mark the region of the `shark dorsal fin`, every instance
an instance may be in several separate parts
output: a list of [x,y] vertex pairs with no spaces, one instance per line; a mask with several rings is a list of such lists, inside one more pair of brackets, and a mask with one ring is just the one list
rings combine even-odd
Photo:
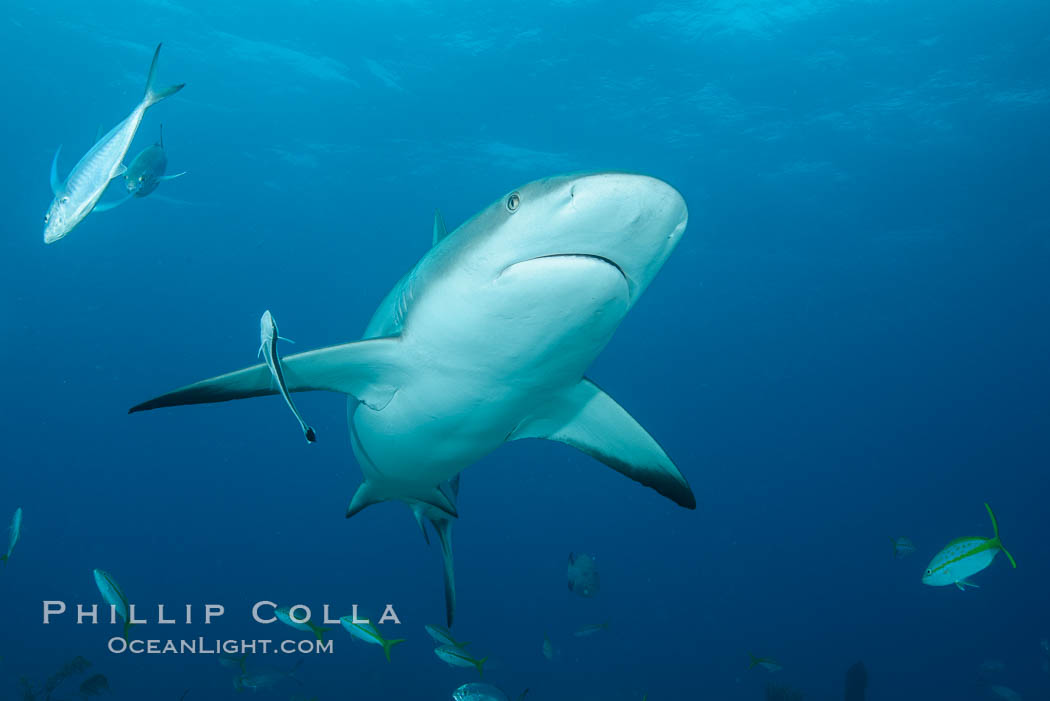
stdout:
[[432,245],[436,245],[447,236],[447,231],[443,219],[439,210],[435,210],[434,216],[433,235]]

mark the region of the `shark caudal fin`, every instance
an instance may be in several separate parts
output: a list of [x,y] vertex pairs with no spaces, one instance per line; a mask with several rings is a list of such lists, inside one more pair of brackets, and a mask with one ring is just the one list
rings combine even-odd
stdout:
[[428,546],[430,545],[430,538],[425,525],[425,507],[421,504],[413,504],[410,508],[417,523],[421,531],[425,541]]
[[993,527],[993,538],[996,545],[1006,556],[1010,562],[1014,569],[1017,567],[1015,559],[1006,549],[1003,545],[999,533],[999,529],[996,518],[989,504],[985,503],[984,505],[991,519]]
[[[399,340],[394,337],[367,340],[319,349],[282,358],[282,365],[287,388],[291,392],[314,391],[331,391],[353,396],[373,409],[384,408],[397,390],[404,374],[399,357]],[[276,394],[278,390],[271,381],[271,371],[264,362],[250,367],[191,384],[132,407],[129,413],[183,405],[220,402]]]
[[649,487],[683,507],[694,510],[697,502],[688,482],[652,436],[625,410],[591,381],[585,378],[575,386],[559,394],[539,412],[519,425],[509,439],[540,438],[561,442],[578,449],[637,482]]
[[158,90],[155,87],[155,80],[157,64],[162,44],[158,44],[152,60],[148,75],[146,87],[143,99],[143,104],[147,108],[176,93],[184,87],[185,83],[174,85]]
[[445,518],[431,520],[441,544],[444,572],[444,586],[447,626],[451,627],[454,621],[456,605],[456,595],[452,541],[452,531],[453,521]]

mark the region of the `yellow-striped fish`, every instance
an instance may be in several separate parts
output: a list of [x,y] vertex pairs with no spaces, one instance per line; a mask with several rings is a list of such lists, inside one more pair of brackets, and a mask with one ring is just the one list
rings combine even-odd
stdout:
[[999,536],[999,530],[996,518],[990,506],[986,503],[984,505],[991,519],[994,533],[992,538],[969,537],[954,539],[938,553],[929,564],[922,578],[923,583],[932,586],[945,586],[953,584],[959,589],[964,591],[967,586],[977,588],[977,585],[967,579],[988,567],[1000,550],[1004,553],[1015,569],[1016,563],[1012,555],[1004,548]]

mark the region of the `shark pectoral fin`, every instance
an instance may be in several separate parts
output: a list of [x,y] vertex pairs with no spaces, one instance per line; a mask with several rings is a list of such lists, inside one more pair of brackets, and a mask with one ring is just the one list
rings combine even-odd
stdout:
[[186,172],[181,172],[176,174],[160,176],[156,179],[162,181],[167,181],[175,179],[180,177],[186,174]]
[[58,180],[57,169],[58,160],[61,150],[61,144],[56,151],[51,167],[50,176],[50,184],[54,195],[57,197],[62,189],[62,182]]
[[111,179],[121,176],[127,172],[127,167],[121,162],[116,168],[111,176]]
[[455,616],[456,596],[452,542],[452,531],[453,521],[448,519],[437,519],[432,521],[438,535],[441,544],[444,569],[444,586],[447,622],[447,626],[451,627]]
[[289,356],[282,360],[289,391],[327,391],[338,392],[355,397],[371,409],[378,411],[386,407],[403,380],[405,371],[400,355],[400,341],[398,337],[385,337],[344,344]]
[[[402,374],[397,355],[398,343],[397,338],[379,338],[320,349],[290,356],[281,360],[287,388],[290,392],[313,391],[331,391],[352,395],[370,407],[378,410],[385,407],[397,390]],[[195,383],[132,407],[129,413],[171,406],[220,402],[274,394],[276,390],[271,382],[271,372],[266,364],[258,364],[247,368]]]
[[435,245],[447,236],[447,231],[441,214],[439,210],[435,210],[434,216],[433,235],[432,245]]
[[126,196],[119,199],[104,203],[100,202],[97,203],[92,210],[92,212],[104,212],[116,208],[129,200],[134,196],[134,192]]
[[561,442],[578,449],[632,479],[659,492],[681,506],[691,509],[696,507],[695,497],[685,478],[659,445],[637,421],[590,380],[585,378],[576,385],[561,393],[540,413],[522,423],[510,436],[510,440],[525,438],[542,438]]

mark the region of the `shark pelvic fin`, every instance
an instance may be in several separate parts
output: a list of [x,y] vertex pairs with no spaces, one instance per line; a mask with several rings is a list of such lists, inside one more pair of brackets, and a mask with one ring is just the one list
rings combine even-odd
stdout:
[[[331,391],[353,396],[374,410],[380,410],[388,404],[402,381],[403,371],[399,358],[399,340],[395,337],[386,337],[333,346],[281,358],[287,388],[290,392],[313,391]],[[129,413],[172,406],[220,402],[276,394],[277,390],[271,382],[271,371],[264,362],[253,366],[195,383],[132,407]]]
[[[455,504],[446,492],[439,485],[414,494],[410,498],[396,497],[408,502],[414,513],[419,509],[420,514],[424,514],[433,522],[437,518],[457,518],[458,514]],[[353,497],[346,513],[347,518],[354,516],[368,506],[388,500],[388,496],[383,493],[381,487],[377,487],[375,483],[366,480],[360,484]],[[427,514],[427,506],[436,511]]]
[[430,545],[430,538],[427,530],[425,524],[424,506],[421,504],[415,504],[411,506],[411,510],[428,546]]
[[447,232],[443,218],[439,210],[435,210],[434,214],[433,235],[432,245],[436,245],[447,236]]
[[578,449],[632,479],[655,490],[685,508],[695,509],[696,501],[688,482],[659,445],[644,428],[608,395],[585,377],[578,384],[555,397],[541,412],[519,425],[508,439],[539,438],[561,442]]

